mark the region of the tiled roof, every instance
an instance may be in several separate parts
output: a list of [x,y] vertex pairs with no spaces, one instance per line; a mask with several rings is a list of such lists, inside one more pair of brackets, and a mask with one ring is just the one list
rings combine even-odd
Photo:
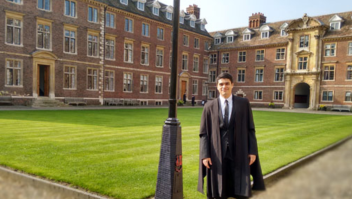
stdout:
[[[152,7],[148,7],[148,3],[149,4],[155,1],[153,0],[147,0],[145,4],[145,10],[143,11],[139,10],[136,5],[137,1],[136,2],[129,0],[128,1],[128,5],[123,5],[125,4],[120,3],[120,0],[94,0],[103,3],[109,6],[123,10],[154,20],[162,22],[167,24],[172,25],[172,20],[167,19],[166,16],[166,11],[162,11],[169,5],[164,4],[160,2],[159,3],[161,7],[159,12],[159,16],[154,15],[152,12]],[[198,23],[197,22],[195,28],[191,27],[190,26],[188,18],[189,14],[185,13],[186,14],[184,24],[180,24],[180,28],[206,36],[211,37],[209,33],[205,30],[206,31],[202,31],[200,28],[200,24]]]
[[[281,31],[280,27],[285,23],[291,24],[289,23],[295,20],[285,20],[287,21],[282,21],[270,23],[266,23],[261,26],[268,25],[272,30],[270,34],[269,38],[261,39],[261,33],[259,28],[253,29],[249,29],[255,33],[251,35],[251,41],[243,41],[243,32],[247,27],[236,28],[219,31],[213,32],[209,32],[212,37],[219,33],[223,35],[222,39],[222,43],[218,45],[212,45],[212,50],[222,50],[234,48],[244,48],[248,47],[268,45],[279,44],[284,44],[288,42],[288,36],[281,36]],[[330,26],[330,19],[335,15],[340,16],[344,21],[341,26],[341,30],[328,30],[324,37],[325,38],[332,38],[348,36],[352,36],[352,11],[351,12],[337,13],[320,16],[310,17],[317,20],[323,25]],[[232,30],[236,35],[234,39],[233,43],[226,43],[225,33]]]

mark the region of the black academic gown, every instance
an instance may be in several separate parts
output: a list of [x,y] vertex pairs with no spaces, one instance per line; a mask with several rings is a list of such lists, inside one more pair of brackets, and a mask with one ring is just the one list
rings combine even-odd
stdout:
[[[233,141],[232,154],[235,167],[233,171],[235,172],[233,189],[235,189],[236,196],[245,197],[251,197],[251,189],[250,174],[253,178],[253,190],[265,190],[265,187],[262,174],[255,135],[255,128],[251,108],[248,100],[244,98],[233,96],[233,107],[230,120],[230,123],[234,123],[233,134]],[[215,99],[205,104],[201,120],[200,133],[201,138],[200,143],[199,172],[198,185],[198,191],[203,192],[204,177],[207,176],[207,194],[208,198],[219,197],[223,197],[222,170],[223,155],[221,148],[220,125],[219,118],[223,116],[219,114],[219,99]],[[210,169],[207,169],[202,163],[202,159],[206,158],[210,157],[213,163]],[[256,161],[249,167],[249,153],[257,156]]]

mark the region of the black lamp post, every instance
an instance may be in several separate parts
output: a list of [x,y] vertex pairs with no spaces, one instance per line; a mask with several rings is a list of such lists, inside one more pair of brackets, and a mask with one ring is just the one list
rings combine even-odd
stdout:
[[169,112],[168,118],[165,122],[163,127],[163,131],[161,147],[159,164],[157,182],[155,199],[183,199],[182,165],[182,153],[181,132],[181,128],[179,120],[177,118],[176,102],[177,72],[178,44],[180,0],[174,0],[173,21],[172,56],[171,78],[170,87]]

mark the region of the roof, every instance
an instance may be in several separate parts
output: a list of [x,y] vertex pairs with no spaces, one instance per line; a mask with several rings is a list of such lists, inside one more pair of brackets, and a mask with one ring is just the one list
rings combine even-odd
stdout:
[[[123,10],[138,15],[167,24],[172,25],[172,20],[167,19],[166,17],[166,13],[168,6],[169,5],[164,4],[157,0],[146,0],[145,6],[145,10],[143,11],[142,11],[137,8],[137,4],[138,0],[128,0],[128,5],[123,5],[125,4],[120,3],[120,0],[96,0],[94,1],[100,2],[112,7]],[[185,12],[185,17],[184,24],[180,24],[180,28],[186,30],[209,37],[211,37],[209,33],[205,30],[201,30],[200,25],[201,27],[201,23],[197,23],[196,24],[195,28],[191,27],[189,22],[190,20],[190,14],[189,14]],[[161,7],[160,6],[159,16],[154,15],[152,12],[152,5],[154,2],[159,3]],[[198,18],[196,22],[200,21],[202,20]]]
[[[222,44],[217,45],[213,45],[211,50],[217,50],[235,48],[242,48],[254,46],[260,46],[278,44],[278,45],[283,44],[281,45],[287,44],[288,40],[288,36],[281,36],[281,29],[282,25],[286,23],[290,25],[292,23],[303,19],[299,18],[294,20],[288,20],[275,22],[262,24],[260,28],[254,28],[242,27],[213,32],[209,32],[211,36],[214,37],[222,35]],[[311,17],[322,26],[330,26],[330,19],[334,19],[336,20],[341,18],[342,24],[340,30],[328,30],[322,38],[335,38],[348,36],[352,36],[352,11],[348,12],[334,13],[326,15]],[[238,35],[234,37],[233,43],[226,43],[225,33],[232,31]],[[269,38],[261,39],[261,28],[265,31],[270,28]],[[243,34],[247,33],[248,31],[252,31],[251,37],[251,41],[243,41]],[[262,27],[268,27],[264,30]],[[247,30],[247,32],[243,31]]]

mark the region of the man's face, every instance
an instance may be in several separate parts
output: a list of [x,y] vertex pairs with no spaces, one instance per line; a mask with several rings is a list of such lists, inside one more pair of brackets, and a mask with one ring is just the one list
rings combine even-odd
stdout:
[[230,97],[232,93],[232,89],[234,85],[235,84],[231,83],[230,79],[228,79],[222,78],[221,80],[220,78],[217,84],[217,88],[219,92],[222,97],[226,98]]

